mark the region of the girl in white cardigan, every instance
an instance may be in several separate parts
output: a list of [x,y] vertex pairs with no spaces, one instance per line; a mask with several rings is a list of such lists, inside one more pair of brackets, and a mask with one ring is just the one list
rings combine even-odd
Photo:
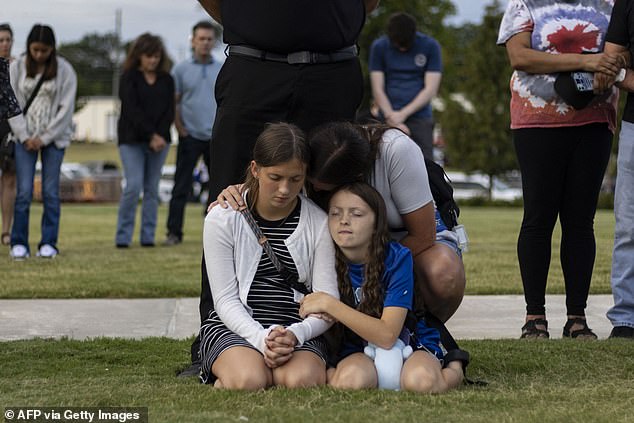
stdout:
[[[214,207],[207,216],[204,227],[204,252],[214,306],[201,327],[201,381],[223,388],[254,390],[280,385],[288,387],[304,387],[324,384],[326,380],[326,344],[321,335],[332,325],[327,316],[312,315],[302,319],[299,315],[299,302],[304,295],[290,286],[274,266],[242,214],[234,210]],[[293,125],[280,123],[269,125],[256,141],[245,185],[245,202],[280,261],[308,290],[326,292],[338,299],[337,279],[334,264],[334,248],[328,232],[326,213],[301,194],[310,152],[301,130]]]

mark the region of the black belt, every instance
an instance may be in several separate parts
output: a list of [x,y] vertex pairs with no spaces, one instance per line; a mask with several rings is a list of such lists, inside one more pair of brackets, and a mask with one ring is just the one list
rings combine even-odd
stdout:
[[286,54],[281,54],[273,53],[242,45],[230,45],[227,49],[227,55],[239,55],[256,58],[262,60],[280,62],[291,64],[320,64],[338,62],[352,59],[358,56],[358,50],[356,46],[351,46],[329,53],[322,53],[306,51],[302,51]]

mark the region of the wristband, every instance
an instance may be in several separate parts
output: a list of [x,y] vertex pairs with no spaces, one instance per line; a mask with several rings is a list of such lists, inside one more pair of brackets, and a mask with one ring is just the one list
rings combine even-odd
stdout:
[[623,82],[626,76],[627,71],[626,70],[625,68],[621,68],[615,80],[616,83]]

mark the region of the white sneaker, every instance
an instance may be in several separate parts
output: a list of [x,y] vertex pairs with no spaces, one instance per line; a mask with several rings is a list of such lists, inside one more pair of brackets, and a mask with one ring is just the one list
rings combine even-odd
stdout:
[[43,244],[40,248],[37,254],[38,257],[45,258],[54,258],[58,253],[56,249],[52,246],[48,244]]
[[19,261],[24,260],[30,256],[30,255],[27,249],[24,245],[17,244],[12,247],[10,251],[10,255],[14,260]]

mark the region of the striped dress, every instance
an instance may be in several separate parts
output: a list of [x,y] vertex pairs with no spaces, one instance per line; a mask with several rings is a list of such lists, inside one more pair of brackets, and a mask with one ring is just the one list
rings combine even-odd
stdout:
[[[247,303],[253,312],[252,317],[265,328],[275,325],[280,325],[286,327],[303,320],[299,315],[299,304],[294,301],[294,292],[283,279],[272,263],[267,254],[263,252],[247,298]],[[257,349],[244,339],[227,328],[213,309],[201,326],[201,345],[200,350],[202,361],[201,374],[200,378],[203,383],[212,383],[217,379],[211,372],[212,365],[222,352],[232,347],[239,346]],[[297,274],[297,269],[284,243],[297,227],[300,219],[300,201],[298,197],[297,205],[287,218],[277,221],[268,221],[262,218],[253,210],[255,219],[263,233],[267,238],[275,253],[286,269]],[[307,341],[300,347],[296,347],[294,351],[310,351],[318,355],[325,363],[327,346],[322,336]]]

